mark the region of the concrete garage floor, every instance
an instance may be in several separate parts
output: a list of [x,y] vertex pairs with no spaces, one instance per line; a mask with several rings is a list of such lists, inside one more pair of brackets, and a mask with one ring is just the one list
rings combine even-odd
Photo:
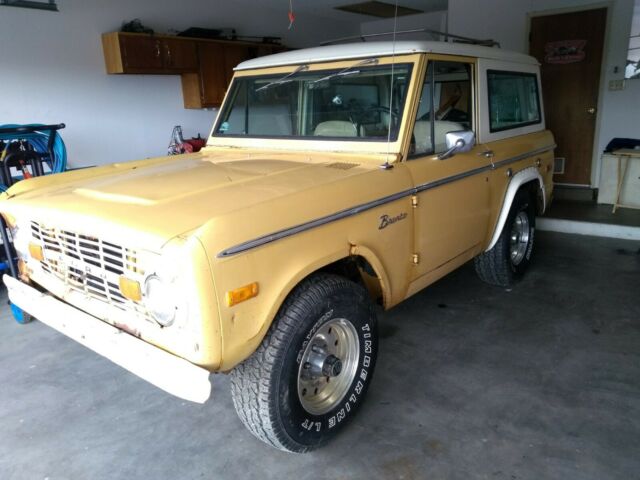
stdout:
[[214,399],[202,407],[170,397],[41,324],[16,325],[4,308],[0,322],[0,479],[193,479],[208,478],[349,479],[379,478],[400,479],[640,479],[640,243],[542,232],[538,237],[536,261],[526,279],[509,292],[479,283],[470,264],[381,317],[382,342],[377,371],[365,407],[338,439],[324,449],[301,457],[273,450],[252,437],[235,416],[225,376],[214,377]]

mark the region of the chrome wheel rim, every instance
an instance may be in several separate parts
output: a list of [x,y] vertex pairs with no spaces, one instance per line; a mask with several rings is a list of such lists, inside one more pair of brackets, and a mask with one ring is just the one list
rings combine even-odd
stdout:
[[331,410],[340,403],[348,391],[357,372],[360,348],[357,330],[351,322],[345,319],[337,318],[327,322],[318,329],[306,346],[299,366],[297,386],[299,399],[304,409],[310,414],[321,415]]
[[530,239],[530,227],[529,218],[526,212],[522,211],[516,215],[511,229],[510,240],[510,255],[512,264],[517,266],[522,262],[525,257],[528,247]]

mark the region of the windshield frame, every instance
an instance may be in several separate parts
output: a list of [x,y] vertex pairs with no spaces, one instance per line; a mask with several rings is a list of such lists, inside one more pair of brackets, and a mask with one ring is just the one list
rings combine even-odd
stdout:
[[[209,134],[207,145],[225,147],[288,150],[299,150],[370,153],[400,153],[406,132],[408,115],[413,109],[413,103],[419,70],[419,62],[424,55],[420,53],[395,56],[380,56],[376,65],[362,67],[374,69],[393,65],[406,65],[408,78],[403,108],[401,112],[400,124],[395,138],[388,142],[386,138],[301,136],[263,136],[224,134],[216,133],[231,102],[238,80],[246,78],[285,75],[295,70],[299,65],[291,65],[236,71]],[[344,60],[320,63],[304,62],[310,67],[303,74],[338,71],[352,66],[363,58],[351,58]]]

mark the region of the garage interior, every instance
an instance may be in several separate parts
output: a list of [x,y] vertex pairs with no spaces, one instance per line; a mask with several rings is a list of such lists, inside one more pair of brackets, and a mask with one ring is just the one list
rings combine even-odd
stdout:
[[[640,0],[399,0],[402,16],[389,15],[389,4],[351,9],[347,0],[241,0],[127,1],[67,0],[27,2],[0,0],[0,71],[4,101],[0,102],[0,131],[30,124],[65,125],[57,131],[66,148],[64,169],[79,169],[158,156],[197,148],[208,135],[236,63],[285,50],[317,46],[327,40],[389,32],[422,29],[496,41],[502,49],[535,55],[541,63],[547,125],[557,137],[555,186],[552,208],[537,220],[536,253],[530,271],[514,288],[502,289],[480,283],[469,263],[386,313],[379,309],[380,354],[366,403],[342,434],[321,450],[296,456],[271,449],[248,433],[236,417],[226,375],[215,375],[212,399],[200,406],[168,395],[37,321],[23,326],[14,321],[4,286],[0,297],[0,479],[57,478],[367,478],[636,479],[640,465],[640,157]],[[123,58],[123,25],[136,19],[154,32],[166,57],[176,34],[192,28],[215,29],[223,40],[200,39],[198,57],[175,56],[155,65],[136,65],[134,56]],[[601,50],[587,73],[563,74],[547,46],[584,38]],[[572,95],[571,110],[554,109],[553,99]],[[412,32],[406,39],[443,40],[438,33]],[[217,59],[206,65],[197,58]]]

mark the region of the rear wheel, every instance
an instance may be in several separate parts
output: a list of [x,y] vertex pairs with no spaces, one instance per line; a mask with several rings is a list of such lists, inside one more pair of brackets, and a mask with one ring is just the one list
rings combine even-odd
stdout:
[[305,452],[321,446],[332,438],[353,416],[363,401],[373,373],[377,352],[377,334],[375,313],[365,288],[338,276],[323,274],[311,277],[298,286],[286,301],[262,343],[253,355],[231,372],[232,396],[237,413],[244,424],[259,439],[279,449],[292,452]]
[[523,275],[530,263],[533,251],[535,228],[535,204],[528,189],[520,189],[515,196],[508,216],[502,231],[496,243],[491,249],[475,258],[475,266],[478,276],[487,283],[503,287],[507,287],[511,285]]

